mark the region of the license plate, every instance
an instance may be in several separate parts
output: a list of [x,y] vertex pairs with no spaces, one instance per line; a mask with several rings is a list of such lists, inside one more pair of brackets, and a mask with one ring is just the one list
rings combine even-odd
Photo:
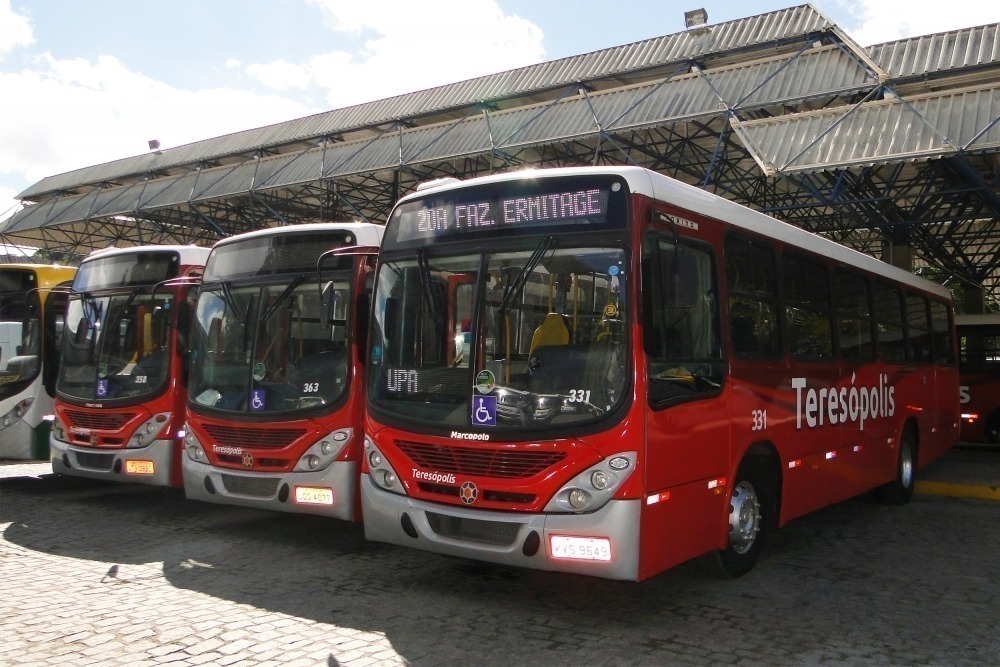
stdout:
[[153,461],[145,460],[126,460],[126,474],[145,475],[154,475],[154,465]]
[[326,488],[304,487],[295,487],[295,502],[299,504],[314,505],[333,505],[334,498],[332,489]]
[[611,561],[611,549],[610,540],[602,538],[587,538],[555,535],[550,537],[550,545],[553,558],[564,559],[607,561]]

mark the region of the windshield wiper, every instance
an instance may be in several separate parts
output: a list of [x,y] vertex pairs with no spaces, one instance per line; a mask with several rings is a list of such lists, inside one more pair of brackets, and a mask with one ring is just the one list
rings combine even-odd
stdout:
[[424,296],[431,311],[432,321],[436,323],[441,319],[439,315],[441,308],[439,301],[438,295],[433,288],[431,274],[429,265],[424,247],[417,250],[418,266],[421,284],[424,291]]
[[269,318],[277,309],[280,304],[306,279],[306,275],[299,275],[291,281],[291,282],[265,311],[260,318],[261,323],[266,322]]
[[532,254],[528,261],[519,273],[517,277],[508,287],[497,309],[498,314],[505,314],[509,309],[512,301],[515,294],[519,293],[530,276],[531,272],[536,268],[545,253],[550,248],[554,241],[554,236],[546,236],[541,241]]
[[221,281],[221,290],[223,297],[223,299],[227,307],[244,327],[246,326],[249,313],[249,308],[246,314],[240,312],[237,307],[235,299],[228,281]]

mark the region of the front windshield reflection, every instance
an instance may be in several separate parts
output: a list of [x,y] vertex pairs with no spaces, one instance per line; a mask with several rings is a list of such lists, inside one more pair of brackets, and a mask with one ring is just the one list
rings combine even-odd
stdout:
[[74,294],[69,304],[65,326],[60,372],[57,389],[64,395],[82,400],[110,400],[142,397],[158,392],[167,382],[169,367],[170,320],[174,297],[165,292],[150,294],[139,287],[129,292],[102,296],[93,296],[88,293]]
[[583,424],[600,419],[621,402],[626,384],[626,258],[623,250],[615,248],[553,248],[554,240],[549,236],[518,252],[436,258],[419,252],[412,259],[386,262],[380,272],[376,298],[369,394],[379,409],[405,417],[453,427],[514,428]]
[[189,397],[194,404],[226,412],[276,413],[321,408],[339,399],[345,390],[348,378],[348,335],[349,285],[346,278],[332,283],[333,309],[328,322],[325,312],[321,320],[321,303],[316,282],[298,277],[287,282],[265,285],[233,285],[224,282],[203,287],[198,300],[192,344],[192,358]]

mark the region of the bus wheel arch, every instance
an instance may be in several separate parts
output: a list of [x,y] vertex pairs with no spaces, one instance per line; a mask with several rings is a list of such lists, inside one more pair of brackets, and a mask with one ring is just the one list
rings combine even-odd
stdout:
[[729,502],[726,507],[727,535],[725,547],[714,552],[715,565],[721,575],[731,578],[739,577],[749,572],[755,565],[762,548],[765,533],[778,525],[779,517],[781,485],[779,460],[771,443],[758,443],[747,450],[738,467],[729,490]]
[[919,430],[915,419],[910,418],[904,425],[899,437],[895,478],[875,489],[875,496],[878,501],[886,504],[899,505],[908,503],[912,498],[915,486],[919,447]]

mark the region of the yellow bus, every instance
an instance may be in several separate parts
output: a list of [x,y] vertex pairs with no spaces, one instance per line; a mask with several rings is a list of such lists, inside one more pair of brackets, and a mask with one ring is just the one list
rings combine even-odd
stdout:
[[50,422],[46,417],[52,415],[55,380],[57,376],[59,356],[59,338],[62,331],[69,287],[76,272],[75,267],[37,264],[0,264],[0,459],[46,459],[48,455],[48,441]]

